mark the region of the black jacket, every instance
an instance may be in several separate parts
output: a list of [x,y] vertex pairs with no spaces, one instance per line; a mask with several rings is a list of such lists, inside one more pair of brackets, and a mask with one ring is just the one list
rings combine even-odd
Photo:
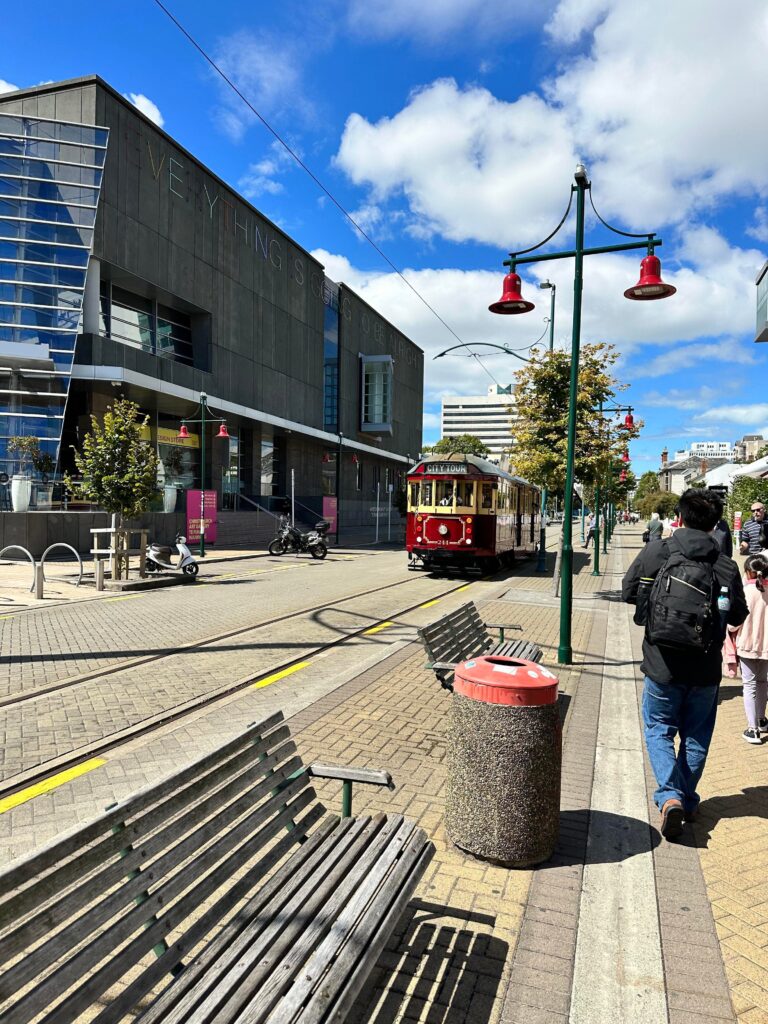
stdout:
[[713,536],[722,553],[728,557],[732,557],[733,551],[733,543],[730,529],[726,520],[721,519],[718,523],[713,532]]
[[[689,560],[711,562],[719,587],[728,586],[731,605],[727,618],[728,625],[738,626],[746,619],[748,611],[738,566],[733,560],[722,554],[712,536],[704,532],[687,528],[678,528],[668,540],[650,542],[638,555],[625,575],[622,585],[622,600],[632,604],[636,603],[641,579],[654,579],[673,550],[681,551]],[[647,630],[643,642],[643,659],[640,670],[658,684],[675,683],[694,686],[718,685],[722,677],[722,654],[720,644],[705,652],[682,648],[659,647],[648,641]]]

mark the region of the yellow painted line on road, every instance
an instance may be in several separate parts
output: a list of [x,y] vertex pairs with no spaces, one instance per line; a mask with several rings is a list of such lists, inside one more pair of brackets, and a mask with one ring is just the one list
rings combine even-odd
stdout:
[[310,665],[312,661],[306,660],[283,670],[266,677],[252,684],[251,688],[257,689],[266,687]]
[[460,592],[466,590],[473,584],[469,583],[457,588],[458,589],[454,592]]
[[72,768],[66,770],[1,800],[0,801],[0,815],[38,796],[51,791],[66,783],[103,765],[106,761],[100,758],[92,758]]
[[111,602],[122,601],[130,599],[135,599],[144,596],[141,594],[130,594],[106,599],[107,603]]
[[393,622],[389,621],[386,621],[378,625],[365,631],[362,635],[368,635],[375,634],[393,625]]
[[419,606],[421,608],[428,608],[435,605],[440,602],[438,601],[441,599],[435,599],[433,600],[425,603]]

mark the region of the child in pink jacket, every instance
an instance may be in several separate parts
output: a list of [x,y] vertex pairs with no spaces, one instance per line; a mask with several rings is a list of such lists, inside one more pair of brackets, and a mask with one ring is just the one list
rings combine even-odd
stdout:
[[761,733],[768,736],[768,721],[765,716],[768,697],[768,587],[768,559],[761,554],[755,554],[746,559],[745,566],[744,590],[749,610],[749,615],[735,636],[736,649],[741,667],[744,705],[747,721],[747,728],[742,735],[747,742],[759,745],[762,740]]

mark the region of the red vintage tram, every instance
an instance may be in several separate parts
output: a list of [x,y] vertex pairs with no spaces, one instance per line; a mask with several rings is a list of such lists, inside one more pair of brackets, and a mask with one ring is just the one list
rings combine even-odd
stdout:
[[406,545],[411,568],[431,569],[448,566],[486,570],[510,563],[517,557],[534,554],[539,536],[540,514],[540,493],[538,488],[476,456],[453,454],[447,457],[425,458],[409,470]]

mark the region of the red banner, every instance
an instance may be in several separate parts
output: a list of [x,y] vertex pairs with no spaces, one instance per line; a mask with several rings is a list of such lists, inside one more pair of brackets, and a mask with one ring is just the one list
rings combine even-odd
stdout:
[[201,520],[203,524],[205,542],[216,542],[217,526],[217,492],[213,490],[202,491],[198,489],[186,491],[186,534],[188,543],[199,543],[201,531]]
[[322,517],[331,523],[329,533],[335,533],[336,529],[337,507],[337,498],[334,496],[323,496]]

